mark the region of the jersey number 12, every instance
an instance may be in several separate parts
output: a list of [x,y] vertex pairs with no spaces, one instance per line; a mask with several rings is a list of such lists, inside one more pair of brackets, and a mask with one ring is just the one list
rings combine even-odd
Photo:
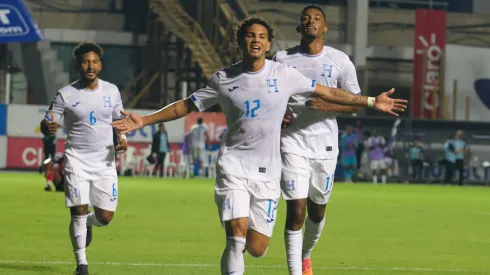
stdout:
[[260,107],[260,100],[255,100],[251,103],[255,103],[255,105],[251,110],[251,105],[250,101],[245,101],[245,105],[246,109],[245,116],[246,118],[250,117],[253,118],[257,116],[258,115],[254,112],[257,111]]

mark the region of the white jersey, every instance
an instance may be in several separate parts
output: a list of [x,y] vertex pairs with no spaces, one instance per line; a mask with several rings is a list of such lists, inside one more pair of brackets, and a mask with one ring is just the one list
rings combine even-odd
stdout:
[[[305,106],[306,97],[302,95],[296,95],[290,98],[288,106],[292,112],[295,119],[293,123],[287,128],[282,130],[281,143],[281,151],[284,153],[290,153],[309,158],[326,159],[336,159],[339,151],[338,144],[338,129],[335,112],[328,113],[309,110]],[[307,77],[312,79],[322,85],[330,87],[338,87],[356,94],[360,94],[361,92],[357,79],[355,67],[346,54],[332,47],[324,46],[322,52],[317,55],[307,55],[299,52],[299,45],[285,51],[279,51],[273,59],[278,62],[287,64],[295,68]]]
[[97,90],[87,90],[80,88],[79,81],[75,82],[70,85],[64,87],[58,91],[46,115],[46,119],[50,120],[50,113],[53,113],[57,122],[64,118],[64,125],[68,134],[65,146],[66,168],[71,168],[70,163],[85,166],[81,169],[91,169],[92,172],[106,170],[111,167],[115,170],[115,155],[113,143],[113,129],[111,125],[113,121],[122,117],[121,112],[123,109],[120,93],[117,87],[113,84],[99,79]]
[[191,97],[197,107],[201,111],[219,103],[226,117],[228,130],[224,135],[217,162],[217,173],[226,174],[238,177],[266,181],[279,179],[281,174],[280,137],[281,123],[287,107],[287,102],[291,96],[299,94],[311,94],[315,88],[315,82],[304,76],[295,69],[284,64],[266,60],[264,68],[257,72],[247,72],[242,69],[241,62],[217,72],[210,80],[207,86],[195,92]]
[[206,125],[201,124],[201,125],[196,124],[191,127],[189,135],[191,138],[191,147],[204,149],[205,147],[207,129]]

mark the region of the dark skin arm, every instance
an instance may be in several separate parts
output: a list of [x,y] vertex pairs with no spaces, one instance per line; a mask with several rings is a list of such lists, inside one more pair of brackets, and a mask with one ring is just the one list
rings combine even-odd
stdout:
[[306,106],[312,107],[316,110],[320,110],[326,112],[331,112],[350,113],[356,113],[360,111],[361,107],[356,106],[352,106],[342,105],[325,101],[325,100],[318,98],[312,98],[310,101],[306,102]]

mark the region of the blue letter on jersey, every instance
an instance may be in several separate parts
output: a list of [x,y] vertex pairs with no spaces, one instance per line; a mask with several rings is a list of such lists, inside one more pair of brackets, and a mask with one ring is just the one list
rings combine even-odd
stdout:
[[277,79],[268,79],[267,82],[268,89],[268,93],[275,92],[279,92],[277,86]]
[[106,96],[103,97],[104,101],[104,107],[112,107],[111,101],[111,97],[109,96],[106,97]]
[[330,78],[332,75],[332,70],[333,66],[331,65],[323,64],[322,72],[321,76],[326,76]]
[[90,125],[92,125],[96,124],[96,120],[97,121],[95,117],[94,111],[92,111],[91,110],[89,119]]

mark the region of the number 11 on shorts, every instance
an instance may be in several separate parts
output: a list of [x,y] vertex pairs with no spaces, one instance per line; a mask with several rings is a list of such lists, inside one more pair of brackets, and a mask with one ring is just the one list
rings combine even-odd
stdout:
[[330,193],[333,187],[333,181],[330,176],[327,176],[326,179],[326,183],[325,194],[326,194]]

